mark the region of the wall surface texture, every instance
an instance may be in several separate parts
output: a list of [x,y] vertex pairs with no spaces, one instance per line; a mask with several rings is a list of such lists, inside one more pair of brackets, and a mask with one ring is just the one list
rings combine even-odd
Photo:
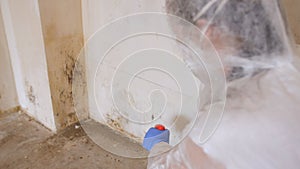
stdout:
[[[145,0],[130,1],[120,0],[113,1],[99,0],[21,0],[2,0],[0,11],[0,66],[1,72],[6,72],[0,74],[0,110],[3,111],[20,105],[27,113],[52,130],[62,129],[78,120],[76,116],[89,113],[90,117],[113,128],[138,139],[142,137],[145,132],[152,124],[145,125],[139,128],[128,119],[118,113],[113,101],[111,91],[111,82],[119,64],[124,58],[140,49],[153,48],[162,48],[173,52],[173,46],[165,45],[171,43],[166,39],[159,36],[148,35],[126,40],[112,50],[107,56],[103,63],[99,65],[99,58],[101,54],[101,42],[95,33],[102,27],[121,17],[143,12],[164,12],[164,1],[158,0],[151,1]],[[154,89],[165,90],[171,104],[165,108],[166,115],[155,123],[161,122],[172,127],[174,119],[181,120],[183,125],[176,128],[174,132],[180,134],[182,130],[190,121],[192,117],[187,112],[185,116],[176,113],[180,107],[177,103],[179,92],[175,83],[165,75],[159,75],[155,72],[141,73],[133,84],[133,90],[117,91],[118,99],[129,105],[134,105],[137,109],[145,110],[151,106],[152,100],[148,97]],[[282,0],[285,9],[288,23],[296,42],[300,43],[300,14],[299,10],[300,0]],[[108,38],[114,37],[114,32],[128,31],[132,28],[119,27],[108,34]],[[152,113],[144,115],[153,119],[159,116],[154,108]],[[147,20],[141,20],[130,25],[147,25]],[[86,41],[85,53],[77,60],[83,46]],[[124,71],[123,76],[134,76],[128,72]],[[127,117],[138,116],[128,111]],[[163,100],[156,99],[157,102],[163,103]],[[73,71],[77,65],[77,71]],[[136,118],[142,121],[146,119]],[[173,135],[175,140],[177,136]],[[73,98],[75,93],[75,101]]]
[[300,10],[299,12],[300,6],[300,1],[298,0],[282,0],[283,4],[287,19],[288,23],[288,24],[295,39],[296,43],[300,44]]
[[19,103],[23,110],[25,110],[28,114],[36,119],[51,130],[55,131],[56,127],[54,122],[49,83],[48,79],[47,66],[40,19],[39,8],[37,0],[25,0],[21,1],[15,0],[3,0],[1,3],[1,7],[5,29],[11,61],[11,63],[14,75]]
[[[138,139],[142,137],[146,130],[152,125],[156,123],[162,123],[172,128],[172,136],[171,140],[177,140],[182,133],[182,129],[190,122],[192,117],[189,111],[185,111],[184,114],[177,114],[178,109],[180,108],[176,101],[179,95],[178,91],[172,82],[167,80],[167,77],[160,76],[153,72],[139,75],[133,86],[133,90],[115,91],[118,95],[118,99],[122,100],[124,104],[128,103],[127,107],[134,106],[142,110],[146,110],[150,105],[152,100],[148,98],[149,94],[154,88],[166,91],[166,95],[171,103],[164,110],[165,116],[161,116],[159,119],[148,125],[135,125],[129,120],[136,116],[140,116],[128,108],[124,116],[116,107],[114,100],[112,100],[112,90],[111,86],[114,74],[118,69],[119,64],[127,57],[140,49],[151,48],[163,48],[172,51],[172,47],[166,46],[162,43],[165,39],[158,36],[144,36],[125,40],[121,43],[114,47],[100,63],[98,58],[102,57],[101,49],[101,36],[96,32],[100,31],[108,25],[112,25],[117,19],[121,19],[125,16],[143,12],[164,12],[164,1],[149,1],[145,0],[133,1],[128,1],[118,0],[114,1],[96,0],[82,0],[84,38],[87,43],[86,54],[87,80],[89,109],[90,117],[113,128],[122,132],[131,134],[131,137]],[[285,0],[284,5],[287,9],[287,13],[288,21],[296,41],[300,43],[299,32],[299,1],[295,0]],[[135,25],[141,27],[148,24],[146,19],[135,23],[131,23],[132,28],[120,27],[110,31],[117,32],[134,30]],[[106,33],[107,39],[117,36],[118,33],[112,34]],[[170,122],[175,120],[181,121],[178,127]],[[149,115],[155,118],[157,115],[154,109]],[[123,71],[125,77],[134,76],[128,72]],[[108,39],[106,44],[111,43]],[[148,114],[143,115],[146,118]],[[146,120],[141,118],[140,121]],[[160,102],[158,98],[156,101]],[[102,38],[106,38],[104,35]]]
[[[125,134],[138,141],[141,141],[146,131],[157,123],[161,123],[167,126],[171,131],[172,135],[171,142],[175,142],[179,140],[184,132],[183,130],[192,120],[195,116],[191,106],[181,107],[181,94],[175,80],[181,81],[178,79],[173,79],[169,74],[162,71],[153,70],[142,72],[136,76],[132,72],[128,72],[127,68],[132,68],[140,66],[137,61],[122,70],[117,66],[137,51],[142,52],[135,55],[147,58],[153,58],[152,61],[163,63],[163,59],[169,58],[168,53],[163,51],[171,51],[175,53],[180,53],[174,49],[174,40],[157,35],[143,35],[127,39],[116,45],[101,61],[100,59],[104,53],[104,46],[110,43],[112,39],[122,40],[118,37],[120,32],[129,32],[139,28],[146,30],[152,31],[156,29],[158,23],[149,24],[148,18],[140,18],[135,22],[127,21],[122,25],[107,29],[108,31],[102,34],[102,27],[109,25],[113,25],[113,21],[127,15],[146,12],[164,12],[164,1],[158,0],[150,1],[146,0],[132,1],[116,0],[118,1],[94,0],[82,0],[84,38],[86,42],[86,55],[87,79],[89,110],[89,115],[92,119],[105,124]],[[121,79],[116,80],[116,86],[112,85],[113,80],[115,73],[120,70],[119,75],[125,78],[133,79],[129,89],[119,88],[117,87],[123,85]],[[173,57],[174,64],[169,62],[169,66],[182,63],[178,58]],[[167,21],[163,19],[160,23],[166,27],[165,33],[169,31]],[[119,106],[124,106],[121,111]],[[161,57],[155,60],[154,57]],[[116,95],[113,100],[113,93]],[[145,49],[145,53],[140,51]],[[152,50],[147,51],[147,49],[156,49]],[[116,105],[117,102],[122,105]]]
[[0,10],[0,73],[0,112],[2,111],[6,111],[10,109],[14,108],[19,105],[17,96],[15,83],[13,75],[11,63],[10,58],[7,41],[4,29],[4,24],[3,22],[1,8]]
[[[72,86],[73,70],[79,53],[83,45],[83,35],[81,17],[81,0],[39,0],[42,26],[46,52],[48,66],[48,70],[53,106],[57,127],[61,129],[77,121],[75,110],[73,105],[72,92]],[[83,93],[81,104],[84,105],[86,100]],[[84,76],[84,70],[81,75]]]

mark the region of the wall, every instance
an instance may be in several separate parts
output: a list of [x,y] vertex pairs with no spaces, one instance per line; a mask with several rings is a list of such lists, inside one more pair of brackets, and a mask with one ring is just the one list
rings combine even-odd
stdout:
[[300,45],[297,45],[296,48],[296,53],[300,58]]
[[18,102],[15,83],[14,80],[11,64],[7,41],[4,29],[4,25],[3,22],[1,8],[0,10],[0,73],[0,112],[6,111],[10,109],[14,108],[19,105]]
[[[139,38],[134,41],[127,41],[108,56],[108,60],[103,65],[103,71],[96,75],[97,93],[91,86],[95,78],[92,72],[97,68],[98,46],[87,45],[86,55],[78,61],[77,57],[83,46],[83,42],[88,40],[98,29],[113,20],[123,16],[139,12],[160,12],[164,10],[164,1],[158,0],[151,1],[144,0],[130,1],[118,0],[114,1],[96,0],[25,0],[21,1],[15,0],[1,0],[1,12],[0,29],[0,50],[1,57],[0,67],[1,71],[0,80],[0,109],[5,110],[20,105],[33,117],[52,130],[61,129],[77,121],[76,110],[80,115],[89,112],[90,117],[100,122],[105,123],[117,130],[140,138],[151,124],[138,128],[119,115],[114,107],[109,92],[110,88],[108,83],[116,70],[117,64],[128,54],[141,48],[150,47],[160,47],[164,45],[156,42],[165,41],[159,37],[147,36]],[[149,106],[149,100],[145,99],[150,91],[155,88],[166,90],[168,96],[175,98],[167,109],[168,114],[165,118],[170,119],[163,122],[168,123],[176,118],[175,111],[179,108],[175,101],[178,97],[178,92],[175,85],[169,80],[161,81],[168,78],[156,76],[157,71],[139,76],[134,91],[130,93],[136,106],[143,108]],[[298,9],[300,5],[297,0],[284,0],[288,21],[295,38],[296,42],[300,43],[299,14]],[[74,78],[74,68],[77,63],[76,79],[81,79],[81,83],[75,91],[77,97],[75,101],[71,98],[74,93]],[[153,77],[159,77],[153,81],[149,83],[149,79]],[[104,112],[101,116],[98,112],[99,108]],[[171,46],[163,46],[167,49],[173,50]],[[99,101],[98,107],[94,98]],[[120,98],[126,96],[121,93]],[[131,74],[125,72],[126,76]],[[140,89],[141,85],[146,87]],[[182,121],[189,121],[188,118]]]
[[[84,39],[88,42],[85,55],[86,59],[89,109],[90,117],[96,120],[124,133],[129,133],[131,137],[139,140],[145,132],[153,123],[146,125],[135,125],[129,120],[119,113],[112,99],[111,88],[111,83],[113,75],[117,71],[118,65],[125,57],[137,50],[151,47],[164,48],[173,51],[172,47],[161,44],[163,40],[158,37],[145,37],[136,38],[135,41],[127,40],[123,42],[118,46],[113,48],[113,51],[108,54],[102,64],[99,64],[99,57],[101,57],[101,47],[103,46],[101,40],[97,39],[99,35],[95,34],[99,29],[115,20],[128,15],[141,12],[164,12],[164,1],[159,0],[153,1],[141,0],[133,1],[115,0],[117,1],[94,0],[82,0]],[[161,122],[168,126],[172,126],[171,121],[177,118],[176,112],[178,109],[178,104],[176,104],[176,100],[179,94],[177,90],[174,90],[174,86],[171,81],[160,80],[167,78],[162,77],[159,79],[157,75],[153,72],[149,74],[139,76],[133,88],[136,90],[130,92],[126,90],[119,92],[118,98],[125,103],[131,100],[129,104],[141,108],[147,108],[149,105],[148,95],[151,90],[156,88],[166,91],[166,95],[171,98],[171,104],[165,110],[166,115],[163,120],[161,117],[156,123]],[[299,19],[299,1],[295,0],[284,0],[284,5],[287,9],[287,13],[288,21],[296,41],[300,44]],[[184,115],[180,114],[182,124],[186,124],[191,121],[189,111]],[[179,139],[175,135],[183,132],[175,127],[171,140]],[[119,28],[111,31],[120,32],[127,28],[120,26]],[[140,27],[147,24],[147,19],[138,23]],[[128,116],[139,116],[131,112],[126,112]],[[125,71],[123,76],[134,76]],[[111,38],[115,34],[109,34],[106,39]],[[137,23],[132,23],[132,25],[137,25]],[[178,128],[184,128],[184,125]],[[107,40],[107,44],[111,42]],[[145,119],[138,119],[142,121]],[[126,95],[129,95],[129,99]],[[94,74],[97,70],[98,72]]]
[[[39,4],[41,16],[41,20],[45,45],[48,66],[48,70],[53,106],[57,127],[61,129],[77,121],[75,110],[73,104],[72,94],[73,72],[78,55],[83,45],[83,35],[81,17],[81,0],[39,0]],[[82,90],[80,103],[83,108],[86,101],[84,87]],[[80,75],[83,80],[85,77],[84,68],[80,74]],[[78,62],[79,66],[83,64]],[[82,109],[77,111],[86,111]]]
[[285,11],[287,18],[288,24],[294,36],[296,43],[300,44],[300,14],[299,10],[300,6],[300,1],[298,0],[282,0]]
[[[114,48],[105,58],[101,64],[99,64],[103,54],[104,46],[110,44],[112,39],[118,38],[120,32],[130,31],[135,29],[135,27],[149,29],[149,23],[147,19],[142,19],[135,23],[128,24],[125,28],[124,24],[109,30],[101,35],[95,33],[103,26],[120,17],[136,13],[147,12],[160,12],[164,11],[164,1],[158,0],[150,1],[146,0],[130,1],[118,0],[114,1],[98,0],[82,0],[84,38],[87,41],[85,53],[83,54],[86,58],[89,109],[90,117],[95,120],[123,133],[140,142],[146,131],[152,126],[158,123],[162,123],[170,129],[172,134],[171,143],[177,142],[183,135],[183,130],[195,117],[192,104],[182,108],[179,88],[175,81],[167,74],[157,71],[153,71],[143,72],[135,77],[132,83],[131,90],[121,89],[113,89],[116,95],[116,99],[125,107],[121,114],[112,97],[111,89],[114,73],[119,70],[118,65],[128,56],[139,50],[151,48],[162,49],[172,52],[178,53],[172,44],[173,40],[156,35],[147,35],[125,40]],[[163,58],[170,57],[166,52],[152,50],[153,52],[145,52],[139,53],[146,58],[152,58],[156,56]],[[133,73],[122,69],[119,75],[126,78],[134,77]],[[169,63],[169,66],[175,63],[180,65],[180,59],[174,59],[174,63]],[[122,83],[120,79],[116,83],[117,88]],[[154,30],[157,25],[152,24],[150,29]],[[164,91],[164,96],[160,95],[158,91]],[[140,112],[137,112],[131,108],[136,107]],[[168,23],[164,19],[162,23]],[[129,65],[133,67],[139,64]],[[179,66],[177,70],[182,70]],[[159,60],[152,59],[154,62]],[[162,110],[163,115],[159,114]],[[124,23],[130,23],[130,21]]]
[[7,34],[7,40],[16,87],[19,103],[23,110],[25,110],[29,115],[33,117],[51,130],[56,131],[56,128],[54,120],[51,99],[48,77],[44,45],[41,27],[39,8],[37,0],[1,0],[1,6],[6,36]]

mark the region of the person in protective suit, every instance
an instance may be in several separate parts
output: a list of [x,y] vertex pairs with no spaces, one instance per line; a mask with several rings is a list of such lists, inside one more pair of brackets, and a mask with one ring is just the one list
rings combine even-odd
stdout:
[[[227,98],[222,119],[217,129],[205,143],[199,141],[200,128],[196,125],[186,139],[174,148],[168,144],[168,134],[161,134],[146,141],[150,152],[148,168],[155,169],[161,168],[172,169],[180,168],[193,169],[279,169],[287,168],[292,169],[297,169],[300,165],[300,74],[297,64],[297,58],[293,53],[292,43],[288,35],[280,4],[278,1],[262,0],[167,0],[166,5],[167,13],[180,17],[192,23],[204,32],[207,37],[213,44],[220,56],[223,64],[227,82]],[[187,64],[192,64],[193,61],[187,58]],[[197,78],[198,70],[192,70]]]

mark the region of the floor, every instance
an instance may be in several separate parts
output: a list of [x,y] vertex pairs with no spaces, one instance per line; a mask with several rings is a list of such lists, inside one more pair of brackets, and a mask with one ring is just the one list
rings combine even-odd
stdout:
[[[56,134],[52,133],[29,117],[22,113],[16,112],[18,113],[8,113],[0,114],[0,169],[37,169],[41,168],[46,169],[117,169],[141,169],[146,168],[147,162],[147,158],[139,159],[133,159],[116,156],[102,149],[91,140],[82,129],[83,128],[74,125]],[[111,141],[110,138],[116,142],[118,139],[123,140],[122,144],[130,150],[135,150],[132,152],[144,151],[139,145],[131,142],[128,142],[108,129],[102,127],[101,131],[103,140],[107,142]]]

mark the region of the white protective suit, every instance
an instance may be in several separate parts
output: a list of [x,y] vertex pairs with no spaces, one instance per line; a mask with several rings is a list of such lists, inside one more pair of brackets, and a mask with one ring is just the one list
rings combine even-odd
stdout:
[[[199,135],[201,129],[196,126],[187,138],[177,146],[172,148],[165,143],[159,143],[150,151],[152,155],[171,149],[167,152],[149,159],[148,168],[155,169],[163,168],[168,169],[184,168],[189,169],[299,169],[300,166],[300,73],[296,63],[298,59],[293,54],[291,44],[287,35],[284,22],[280,8],[280,3],[274,0],[230,0],[226,1],[216,0],[168,0],[167,4],[168,12],[183,18],[193,23],[200,19],[213,20],[209,24],[219,27],[222,33],[234,35],[242,39],[241,45],[234,55],[239,57],[229,57],[230,61],[223,59],[224,65],[231,70],[226,73],[228,84],[226,105],[221,123],[207,142],[199,144]],[[241,58],[246,62],[233,62]],[[254,65],[255,61],[263,64]],[[221,10],[217,10],[222,3]],[[233,68],[241,66],[238,70]]]

